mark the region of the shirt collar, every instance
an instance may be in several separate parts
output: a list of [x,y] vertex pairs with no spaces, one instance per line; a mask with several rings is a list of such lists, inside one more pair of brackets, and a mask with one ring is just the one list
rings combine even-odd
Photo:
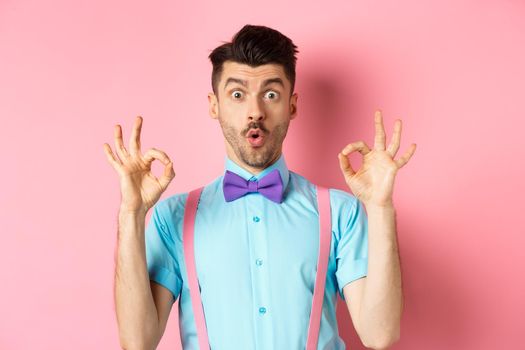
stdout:
[[289,180],[289,171],[285,161],[284,154],[282,153],[278,160],[255,176],[247,170],[243,168],[236,163],[230,159],[228,155],[225,156],[225,171],[228,170],[233,172],[237,174],[246,180],[252,181],[257,180],[263,177],[271,171],[275,169],[279,170],[283,184],[283,192],[287,187]]

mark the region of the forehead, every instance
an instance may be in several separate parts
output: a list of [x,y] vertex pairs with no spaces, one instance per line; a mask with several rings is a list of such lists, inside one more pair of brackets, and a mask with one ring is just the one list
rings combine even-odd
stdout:
[[237,79],[247,80],[249,85],[258,85],[268,78],[280,77],[287,86],[289,83],[284,72],[282,65],[278,64],[266,64],[255,67],[252,67],[248,65],[231,61],[225,61],[223,64],[223,68],[220,85],[223,86],[228,78],[239,78]]

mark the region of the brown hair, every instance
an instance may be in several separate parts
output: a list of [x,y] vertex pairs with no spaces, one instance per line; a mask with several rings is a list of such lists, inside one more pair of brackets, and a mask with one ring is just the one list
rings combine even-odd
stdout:
[[295,82],[296,53],[298,53],[297,46],[287,37],[278,31],[269,27],[257,25],[246,25],[234,35],[231,42],[223,42],[224,44],[214,49],[208,56],[212,63],[213,67],[211,82],[213,91],[217,96],[217,90],[223,67],[223,63],[227,60],[249,65],[255,67],[260,65],[273,63],[282,65],[286,76],[291,84],[290,96],[293,93]]

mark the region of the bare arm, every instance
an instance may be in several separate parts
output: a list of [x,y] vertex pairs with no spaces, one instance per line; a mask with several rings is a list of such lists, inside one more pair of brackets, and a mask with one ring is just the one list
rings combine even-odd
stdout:
[[[339,153],[340,166],[346,181],[355,196],[365,204],[368,216],[369,242],[369,260],[367,277],[361,281],[356,281],[344,287],[343,291],[354,323],[363,343],[371,345],[376,349],[384,349],[400,339],[400,320],[403,308],[403,298],[395,219],[395,211],[392,198],[395,176],[398,170],[406,164],[415,152],[416,143],[397,160],[393,159],[399,149],[401,130],[401,119],[396,120],[392,142],[385,148],[386,135],[383,124],[381,111],[377,109],[374,119],[376,132],[372,151],[365,142],[359,141],[349,144]],[[356,172],[349,163],[348,154],[358,150],[363,156],[362,167]]]
[[[129,152],[123,145],[121,125],[115,125],[115,146],[118,157],[114,154],[108,144],[104,144],[104,150],[109,162],[119,174],[122,199],[118,216],[118,233],[115,278],[115,302],[121,348],[128,350],[141,349],[155,349],[164,331],[172,304],[173,296],[167,289],[150,281],[147,266],[145,244],[145,221],[147,212],[159,200],[160,196],[175,176],[171,161],[165,152],[154,148],[149,149],[143,156],[140,150],[140,134],[142,123],[142,117],[136,117],[129,144]],[[154,160],[160,160],[165,166],[163,175],[157,179],[151,172],[151,165]]]
[[364,345],[376,349],[386,349],[400,338],[400,324],[403,307],[402,282],[395,226],[395,211],[393,206],[381,207],[368,206],[369,238],[369,260],[367,277],[351,282],[343,288],[345,299],[355,327]]
[[145,212],[127,212],[120,210],[118,219],[119,225],[115,278],[115,301],[120,343],[123,349],[129,350],[136,349],[155,349],[159,340],[159,319],[152,292],[146,264],[144,231],[145,227]]

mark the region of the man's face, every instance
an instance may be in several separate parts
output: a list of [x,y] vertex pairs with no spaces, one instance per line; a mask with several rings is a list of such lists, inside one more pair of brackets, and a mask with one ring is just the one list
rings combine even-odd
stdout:
[[[296,116],[296,106],[297,94],[290,95],[290,82],[286,77],[282,66],[278,64],[268,64],[255,67],[230,61],[226,61],[223,65],[223,70],[217,88],[217,96],[210,92],[208,96],[210,104],[210,116],[214,119],[218,119],[224,135],[228,156],[232,159],[245,164],[247,168],[256,174],[278,159],[282,151],[282,144],[286,135],[290,121]],[[249,136],[253,133],[257,134],[257,137]]]

